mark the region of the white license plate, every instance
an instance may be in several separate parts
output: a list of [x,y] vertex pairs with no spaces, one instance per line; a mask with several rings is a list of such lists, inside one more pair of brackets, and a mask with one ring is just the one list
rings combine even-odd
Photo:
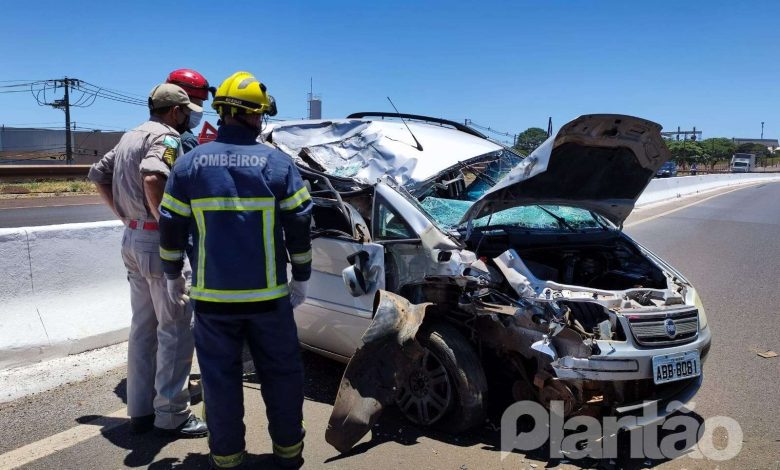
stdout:
[[657,356],[653,357],[654,384],[659,384],[695,377],[701,375],[701,363],[698,351],[688,351],[688,352]]

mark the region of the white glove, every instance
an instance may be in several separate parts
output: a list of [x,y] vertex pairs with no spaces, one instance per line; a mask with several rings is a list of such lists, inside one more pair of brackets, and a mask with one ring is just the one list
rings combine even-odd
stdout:
[[295,308],[302,304],[306,298],[307,287],[308,281],[299,281],[293,280],[289,282],[290,296],[290,301],[293,308]]
[[180,306],[184,306],[189,300],[187,293],[186,278],[181,274],[177,279],[167,279],[167,290],[169,299],[174,303]]

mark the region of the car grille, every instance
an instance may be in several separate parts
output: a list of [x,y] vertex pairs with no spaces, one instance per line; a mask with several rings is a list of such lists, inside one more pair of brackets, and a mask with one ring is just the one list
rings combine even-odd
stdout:
[[[654,315],[629,317],[629,323],[632,333],[639,344],[645,346],[661,346],[683,344],[693,341],[698,336],[698,310],[687,310],[689,311],[669,313],[662,315]],[[669,322],[674,325],[674,329],[670,327]],[[673,329],[674,335],[668,334]]]

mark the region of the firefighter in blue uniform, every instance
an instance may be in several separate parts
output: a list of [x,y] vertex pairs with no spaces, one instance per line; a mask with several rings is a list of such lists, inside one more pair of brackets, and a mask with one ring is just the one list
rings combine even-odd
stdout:
[[[216,92],[212,106],[222,119],[216,141],[199,146],[176,161],[168,181],[160,208],[160,252],[171,298],[180,303],[188,299],[182,271],[184,255],[190,233],[194,242],[191,259],[193,274],[190,296],[195,312],[194,336],[203,382],[205,414],[209,428],[210,463],[214,468],[234,468],[242,464],[245,453],[241,352],[245,340],[249,345],[262,387],[276,464],[297,469],[303,464],[303,370],[292,309],[304,301],[311,270],[311,240],[310,236],[311,198],[292,160],[286,155],[257,141],[263,118],[271,107],[265,86],[248,72],[238,72],[224,81]],[[287,255],[292,265],[292,281],[287,282]]]

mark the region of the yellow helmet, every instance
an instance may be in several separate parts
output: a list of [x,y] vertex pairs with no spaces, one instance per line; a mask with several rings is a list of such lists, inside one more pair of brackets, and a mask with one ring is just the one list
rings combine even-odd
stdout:
[[266,87],[260,82],[249,72],[240,71],[235,73],[222,82],[218,88],[212,102],[212,108],[216,110],[221,117],[227,113],[234,115],[241,113],[263,114],[268,112],[270,108],[270,103],[269,96],[266,91]]

